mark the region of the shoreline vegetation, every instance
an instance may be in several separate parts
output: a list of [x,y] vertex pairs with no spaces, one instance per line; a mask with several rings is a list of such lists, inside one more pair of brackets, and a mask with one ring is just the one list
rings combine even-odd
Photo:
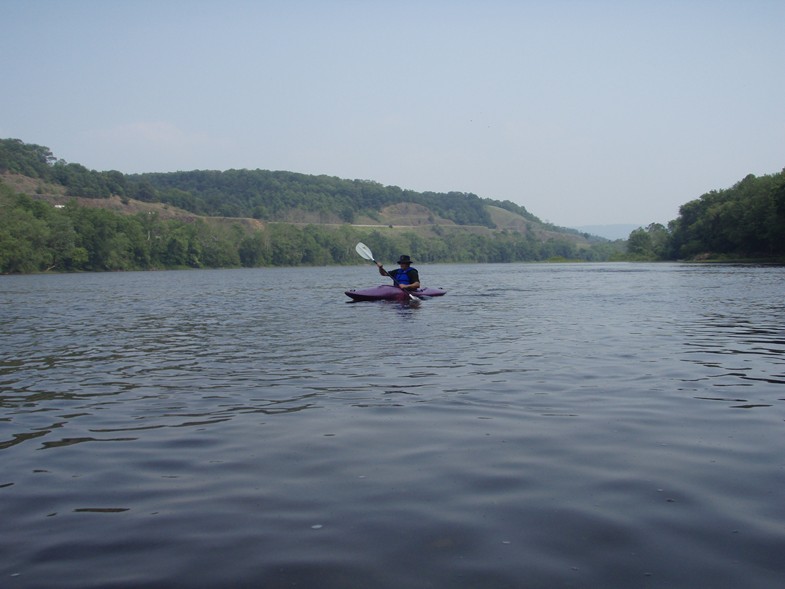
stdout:
[[369,181],[261,170],[198,171],[128,175],[115,171],[99,172],[55,158],[47,147],[24,143],[17,139],[0,139],[0,274],[10,274],[284,266],[358,265],[354,247],[358,241],[372,242],[379,259],[393,259],[404,250],[421,263],[588,262],[619,261],[677,261],[743,263],[785,263],[785,172],[758,177],[751,174],[729,189],[709,192],[681,207],[679,217],[666,226],[654,224],[634,230],[627,240],[610,240],[543,222],[524,207],[508,201],[497,201],[468,193],[420,193]]

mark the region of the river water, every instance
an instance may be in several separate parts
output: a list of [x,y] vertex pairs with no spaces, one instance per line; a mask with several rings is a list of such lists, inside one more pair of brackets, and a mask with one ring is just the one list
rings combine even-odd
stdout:
[[0,277],[0,586],[7,588],[231,587],[348,589],[496,588],[774,588],[785,582],[785,268],[718,265],[636,264],[435,265],[420,268],[424,284],[449,290],[446,296],[417,303],[350,303],[343,290],[374,285],[381,280],[370,265],[347,268],[265,269]]

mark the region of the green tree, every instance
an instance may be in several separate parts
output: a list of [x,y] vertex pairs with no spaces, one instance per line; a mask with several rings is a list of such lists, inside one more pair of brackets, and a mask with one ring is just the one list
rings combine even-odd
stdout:
[[658,223],[652,223],[646,229],[639,228],[630,233],[627,243],[627,252],[633,259],[646,260],[654,260],[663,259],[667,257],[670,236],[668,230],[662,225]]
[[37,218],[28,210],[17,207],[12,209],[4,211],[4,223],[0,230],[0,273],[31,273],[45,270],[52,264],[52,254],[47,245],[50,233],[46,222]]
[[56,159],[48,147],[24,143],[18,139],[0,139],[0,173],[14,173],[44,180],[49,180],[51,176],[51,165]]
[[785,236],[778,210],[778,191],[785,180],[785,172],[759,177],[749,175],[729,189],[710,192],[682,206],[679,211],[679,217],[671,223],[670,256],[690,259],[699,254],[730,255],[746,257],[766,257],[779,253]]
[[271,264],[270,253],[270,245],[264,233],[260,232],[256,232],[251,235],[245,237],[241,242],[238,249],[238,253],[242,266],[247,267],[257,267]]

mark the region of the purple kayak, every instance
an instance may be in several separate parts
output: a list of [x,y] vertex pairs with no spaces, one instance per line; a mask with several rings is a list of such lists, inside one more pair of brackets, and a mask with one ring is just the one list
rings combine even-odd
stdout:
[[368,301],[391,300],[404,301],[411,300],[407,292],[409,292],[417,298],[428,298],[446,295],[446,290],[431,288],[426,288],[409,291],[404,291],[393,285],[381,285],[358,290],[350,290],[345,292],[346,295],[355,301]]

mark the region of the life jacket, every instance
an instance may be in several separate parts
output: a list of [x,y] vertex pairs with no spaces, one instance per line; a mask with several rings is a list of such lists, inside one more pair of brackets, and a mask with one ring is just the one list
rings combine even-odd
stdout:
[[406,270],[400,269],[396,269],[394,273],[390,273],[393,279],[399,283],[399,284],[406,285],[412,284],[409,274],[410,271],[415,269],[411,267]]

